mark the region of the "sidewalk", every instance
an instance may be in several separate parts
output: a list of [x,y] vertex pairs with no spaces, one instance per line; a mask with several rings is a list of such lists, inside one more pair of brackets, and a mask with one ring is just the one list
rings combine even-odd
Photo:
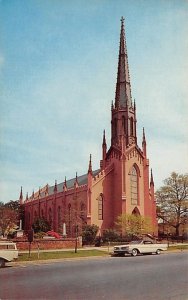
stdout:
[[[98,247],[94,246],[85,246],[77,248],[78,251],[90,250],[94,250],[105,251],[109,253],[112,252],[115,245],[112,246],[110,245],[108,246],[102,246]],[[54,252],[69,251],[73,251],[76,249],[74,248],[70,248],[54,249],[50,249],[46,250],[42,249],[39,248],[39,252]],[[188,243],[175,243],[173,244],[169,244],[169,247],[173,247],[180,246],[178,247],[184,246],[188,246]],[[29,249],[27,250],[19,250],[19,253],[28,253]],[[36,249],[32,250],[32,246],[31,248],[31,252],[34,253],[38,253],[38,250]],[[172,251],[171,249],[170,251]],[[118,246],[118,243],[117,244]]]
[[[101,251],[112,252],[113,250],[113,246],[103,246],[99,247],[91,246],[84,246],[81,248],[77,248],[77,251],[92,250],[97,250]],[[38,251],[41,252],[54,252],[71,251],[75,251],[75,248],[70,248],[54,249],[50,249],[46,250],[42,249],[39,248],[39,250],[35,249],[33,251],[31,246],[31,253],[38,253]],[[27,250],[19,250],[19,254],[26,253],[30,252],[29,251],[29,249]]]

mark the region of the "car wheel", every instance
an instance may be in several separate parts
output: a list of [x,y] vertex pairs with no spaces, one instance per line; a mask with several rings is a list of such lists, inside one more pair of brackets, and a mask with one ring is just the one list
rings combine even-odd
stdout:
[[156,252],[157,255],[160,255],[161,251],[160,249],[157,249]]
[[131,254],[133,255],[131,256],[137,256],[138,252],[138,250],[137,249],[133,249]]
[[5,260],[1,258],[0,259],[0,268],[5,267]]

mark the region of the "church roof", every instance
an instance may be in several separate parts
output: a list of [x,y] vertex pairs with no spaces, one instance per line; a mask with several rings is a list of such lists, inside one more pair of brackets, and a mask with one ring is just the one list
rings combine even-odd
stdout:
[[[77,181],[79,186],[87,184],[88,175],[86,172],[86,174],[79,176],[77,176]],[[66,181],[66,185],[67,189],[73,188],[74,186],[75,180],[76,182],[76,177],[75,177],[71,179]],[[63,188],[64,182],[60,182],[62,183],[57,184],[56,189],[57,187],[57,193],[63,191]],[[50,195],[54,194],[54,189],[55,185],[51,186],[48,186],[48,195]],[[100,170],[101,169],[99,169],[92,172],[93,176],[94,177],[99,174]],[[40,198],[45,197],[45,192],[44,188],[43,188],[40,194]]]

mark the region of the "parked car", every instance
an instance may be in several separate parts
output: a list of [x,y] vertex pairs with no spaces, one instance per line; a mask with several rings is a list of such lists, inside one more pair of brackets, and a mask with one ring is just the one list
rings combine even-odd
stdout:
[[154,253],[159,255],[161,252],[167,250],[168,246],[167,244],[154,243],[154,242],[146,240],[142,240],[138,241],[133,241],[128,244],[114,246],[114,250],[113,254],[122,256],[126,254],[131,254],[132,256],[136,256],[139,254],[150,254]]
[[18,258],[18,252],[17,248],[16,243],[15,243],[8,241],[0,241],[0,267],[4,267],[6,262],[9,262],[14,260]]

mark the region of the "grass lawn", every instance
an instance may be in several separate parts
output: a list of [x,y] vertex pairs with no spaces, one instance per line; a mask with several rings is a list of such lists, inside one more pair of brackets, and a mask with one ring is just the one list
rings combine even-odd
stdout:
[[105,251],[97,250],[83,250],[85,251],[79,250],[75,254],[74,250],[70,251],[66,251],[48,252],[40,252],[39,255],[39,259],[38,257],[38,253],[33,252],[33,254],[31,251],[31,256],[29,259],[29,253],[24,253],[20,254],[17,261],[32,261],[40,259],[41,260],[55,259],[68,258],[86,257],[97,256],[106,256],[109,254]]
[[172,246],[171,244],[168,248],[168,251],[175,250],[188,250],[188,245],[184,245],[180,244],[182,245],[178,245]]

